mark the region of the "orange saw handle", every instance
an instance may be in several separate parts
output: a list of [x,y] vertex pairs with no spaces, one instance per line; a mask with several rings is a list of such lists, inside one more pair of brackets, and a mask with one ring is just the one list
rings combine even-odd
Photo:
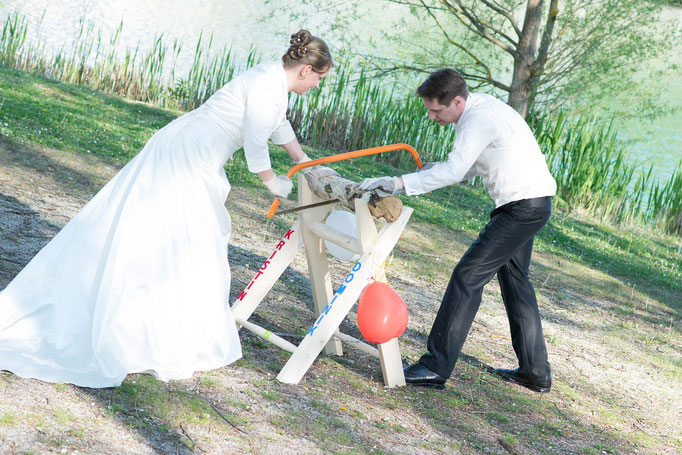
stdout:
[[[317,165],[329,163],[364,156],[399,150],[405,150],[409,151],[420,169],[423,167],[423,163],[415,149],[407,144],[400,143],[376,147],[333,155],[326,157],[316,159],[295,165],[287,172],[286,176],[290,178],[299,170]],[[280,203],[280,199],[275,198],[267,214],[267,218],[272,218]]]

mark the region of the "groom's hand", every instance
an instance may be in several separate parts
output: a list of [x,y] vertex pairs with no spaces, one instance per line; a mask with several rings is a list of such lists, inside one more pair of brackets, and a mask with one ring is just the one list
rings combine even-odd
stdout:
[[372,178],[368,178],[359,183],[356,188],[363,191],[372,191],[377,192],[381,196],[386,196],[395,194],[404,188],[402,180],[398,177],[387,177]]

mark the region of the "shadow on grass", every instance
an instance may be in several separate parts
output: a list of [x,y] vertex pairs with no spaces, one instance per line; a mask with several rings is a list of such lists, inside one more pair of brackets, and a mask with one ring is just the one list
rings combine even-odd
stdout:
[[[580,294],[577,299],[580,303],[602,307],[607,304],[604,294],[609,293],[610,310],[621,315],[635,318],[652,325],[669,322],[671,316],[678,318],[682,317],[682,290],[679,285],[671,284],[670,278],[661,276],[662,271],[653,267],[658,260],[652,258],[652,254],[665,255],[647,250],[647,243],[635,244],[631,252],[625,250],[601,249],[588,241],[582,242],[552,226],[548,231],[542,234],[543,247],[549,246],[550,253],[555,247],[570,255],[566,262],[572,261],[603,273],[616,281],[586,276],[587,281],[580,283],[576,282],[574,287]],[[559,280],[563,282],[568,279],[559,264],[551,266],[546,266],[533,262],[534,275],[545,277],[549,284],[545,289],[539,288],[540,291],[552,296],[554,289],[553,281]],[[587,223],[575,221],[573,229],[586,237],[591,235],[608,238],[619,245],[631,245],[631,238],[604,230]],[[649,299],[660,303],[663,307],[668,309],[667,314],[655,313],[653,308],[646,311],[634,311],[635,306],[645,307],[640,298],[634,298],[635,291],[642,293]],[[621,299],[613,300],[614,295],[620,294]],[[670,250],[670,257],[676,253]]]
[[191,437],[184,432],[182,425],[176,425],[168,415],[172,406],[173,412],[190,413],[194,412],[190,405],[172,397],[170,386],[159,381],[148,375],[132,375],[127,378],[121,386],[114,388],[95,389],[76,387],[79,392],[88,401],[95,401],[104,412],[131,431],[136,433],[141,437],[158,453],[193,454],[195,445]]
[[[579,453],[590,454],[631,452],[632,447],[630,441],[607,427],[583,422],[580,416],[563,407],[564,396],[555,390],[548,395],[534,393],[519,386],[507,383],[491,374],[493,367],[472,356],[463,353],[444,391],[410,386],[378,394],[361,385],[357,392],[359,397],[372,393],[389,409],[404,411],[417,418],[415,425],[424,425],[424,433],[430,437],[418,443],[416,447],[443,453],[472,453],[554,454]],[[378,366],[356,361],[336,361],[340,366],[366,382],[382,387],[380,373],[368,374]],[[397,433],[407,431],[405,422],[399,420],[392,422],[374,422],[375,426]],[[332,373],[346,378],[351,375],[337,369]],[[348,379],[351,387],[358,379]],[[380,438],[373,442],[381,447],[382,443]]]
[[44,220],[31,208],[12,196],[0,193],[0,289],[4,288],[23,268],[40,249],[58,232],[59,228]]
[[[620,281],[625,286],[637,288],[651,293],[652,297],[660,300],[680,316],[682,311],[682,299],[669,299],[671,292],[682,296],[682,282],[669,274],[674,273],[676,258],[682,259],[679,252],[674,250],[673,245],[667,245],[647,237],[641,239],[634,233],[620,231],[579,220],[571,220],[567,223],[562,220],[551,220],[549,226],[539,233],[538,237],[550,251],[557,250],[561,255],[600,271]],[[671,267],[660,266],[660,262],[671,262]]]
[[[61,157],[44,152],[37,148],[25,145],[6,137],[0,137],[0,163],[11,168],[22,168],[33,174],[55,181],[59,188],[66,193],[81,195],[91,195],[97,192],[106,182],[99,176],[94,173],[76,169],[64,163]],[[99,160],[95,158],[90,160],[95,167]]]

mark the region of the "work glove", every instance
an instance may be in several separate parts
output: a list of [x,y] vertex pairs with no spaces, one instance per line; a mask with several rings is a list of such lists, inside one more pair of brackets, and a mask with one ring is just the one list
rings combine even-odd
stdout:
[[377,178],[367,178],[357,185],[357,189],[364,191],[372,191],[381,197],[389,196],[395,194],[404,188],[404,187],[399,177],[381,177]]
[[311,158],[308,157],[307,154],[304,153],[303,157],[295,162],[296,164],[300,164],[309,161],[311,161]]
[[333,176],[338,177],[339,175],[336,171],[326,166],[317,165],[307,168],[301,169],[301,171],[307,179],[308,181],[315,180],[319,179],[323,177]]
[[[304,174],[308,181],[320,179],[320,178],[330,176],[339,176],[339,174],[331,168],[319,165],[315,165],[317,166],[312,166],[301,169],[301,172]],[[298,164],[304,163],[312,160],[305,153],[302,158],[294,163]]]
[[274,196],[280,199],[285,199],[293,189],[293,183],[291,179],[285,175],[277,175],[276,177],[268,181],[263,181],[263,183]]
[[328,167],[318,165],[307,168],[302,169],[301,172],[307,181],[312,191],[316,192],[324,186],[323,182],[320,182],[320,179],[324,177],[339,177],[338,173],[332,169]]

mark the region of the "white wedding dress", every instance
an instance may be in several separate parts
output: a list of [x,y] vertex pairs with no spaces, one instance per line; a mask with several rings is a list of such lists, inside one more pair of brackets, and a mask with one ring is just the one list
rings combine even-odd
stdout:
[[[247,72],[230,89],[230,83],[198,109],[177,119],[156,133],[144,148],[64,227],[0,293],[0,370],[8,370],[20,376],[90,387],[118,386],[130,372],[149,372],[164,380],[190,378],[194,371],[219,368],[241,358],[241,345],[229,306],[230,272],[226,250],[232,226],[224,204],[230,187],[222,165],[244,144],[244,122],[238,123],[248,91],[276,80],[277,102],[262,108],[277,119],[270,133],[284,122],[287,91],[281,64],[264,64]],[[291,138],[285,133],[281,144]]]

